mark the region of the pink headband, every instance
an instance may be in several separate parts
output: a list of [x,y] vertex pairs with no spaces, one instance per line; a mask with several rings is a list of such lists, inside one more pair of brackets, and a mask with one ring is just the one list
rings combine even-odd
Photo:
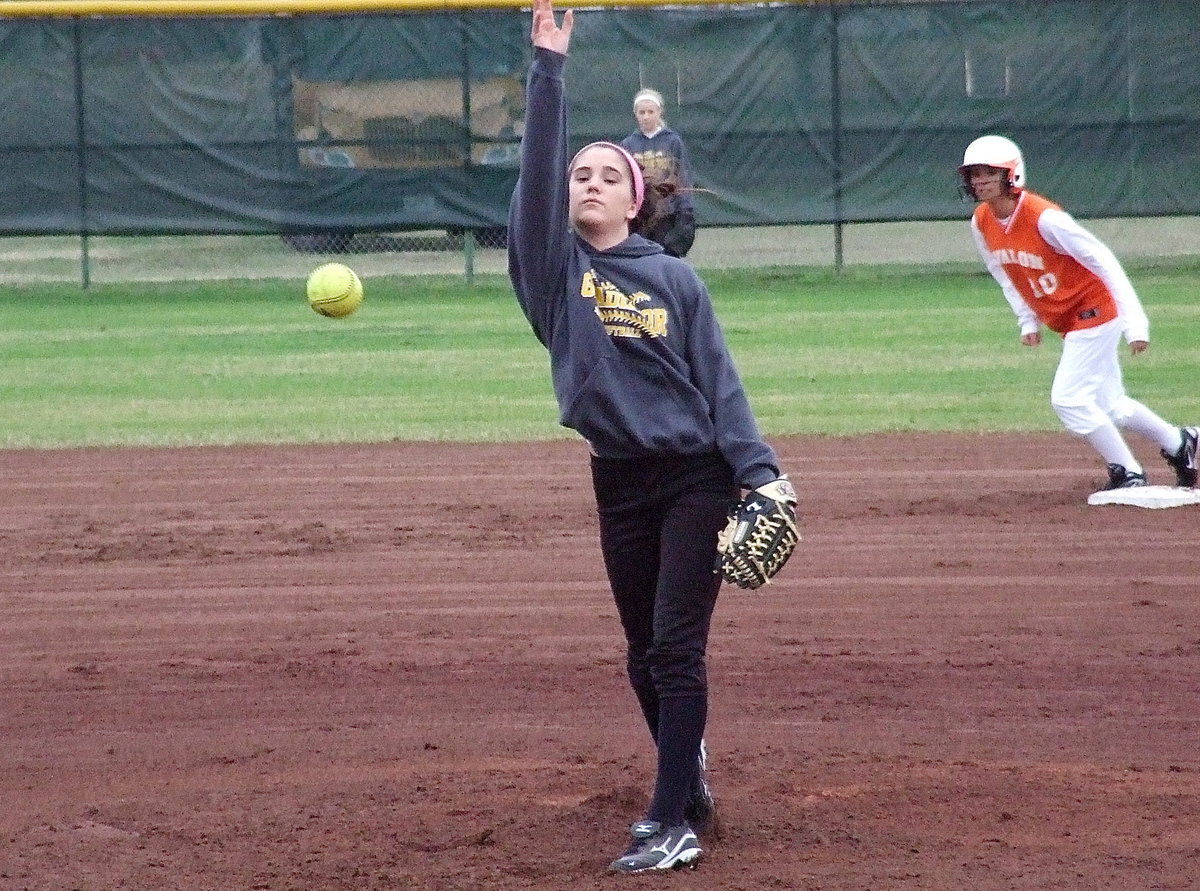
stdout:
[[644,177],[640,166],[632,154],[619,144],[606,141],[597,141],[588,144],[579,150],[573,158],[569,166],[569,170],[573,170],[580,155],[588,149],[596,147],[604,147],[616,150],[625,160],[630,170],[633,185],[635,212],[641,208],[644,199],[645,189]]

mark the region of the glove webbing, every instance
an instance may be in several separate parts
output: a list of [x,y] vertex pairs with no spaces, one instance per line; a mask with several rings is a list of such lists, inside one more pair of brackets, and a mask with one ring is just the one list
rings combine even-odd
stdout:
[[771,514],[759,514],[751,520],[741,520],[729,527],[729,533],[719,545],[724,555],[720,567],[724,579],[743,588],[756,588],[767,583],[785,564],[800,540],[798,528],[787,509],[779,508]]

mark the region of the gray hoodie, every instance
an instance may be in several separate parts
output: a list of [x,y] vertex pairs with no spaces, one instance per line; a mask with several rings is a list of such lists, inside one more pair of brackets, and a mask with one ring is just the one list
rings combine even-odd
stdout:
[[549,349],[553,382],[562,424],[581,433],[597,456],[610,459],[721,453],[742,485],[755,488],[779,477],[777,456],[761,437],[705,287],[690,265],[663,253],[658,245],[635,234],[609,250],[597,251],[570,229],[568,206],[568,140],[563,75],[566,56],[536,47],[527,87],[527,109],[519,178],[509,212],[509,273],[518,300],[537,337]]

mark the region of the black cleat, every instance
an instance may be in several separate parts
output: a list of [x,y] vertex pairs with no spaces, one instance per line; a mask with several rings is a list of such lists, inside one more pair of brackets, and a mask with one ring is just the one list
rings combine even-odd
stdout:
[[1165,449],[1160,451],[1162,456],[1175,472],[1178,486],[1188,488],[1195,488],[1197,483],[1197,446],[1200,441],[1200,428],[1192,427],[1184,427],[1180,430],[1183,441],[1177,451],[1173,454],[1168,453]]
[[693,868],[703,853],[695,834],[686,823],[667,828],[659,821],[640,821],[631,827],[633,842],[623,855],[609,865],[609,871],[616,872],[635,873],[653,870],[669,870],[687,866]]
[[1147,479],[1144,473],[1129,472],[1123,465],[1112,463],[1107,465],[1109,482],[1105,489],[1110,490],[1128,488],[1142,487],[1147,485]]
[[720,822],[717,814],[716,803],[707,778],[707,753],[705,744],[702,740],[697,763],[697,773],[695,781],[684,810],[684,817],[698,836],[716,838],[720,838]]

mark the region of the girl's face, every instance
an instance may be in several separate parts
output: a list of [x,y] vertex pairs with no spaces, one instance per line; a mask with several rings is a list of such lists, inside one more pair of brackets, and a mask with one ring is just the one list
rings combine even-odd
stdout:
[[659,105],[651,99],[641,99],[635,105],[635,115],[640,131],[646,135],[651,135],[662,127],[663,112]]
[[1002,197],[1006,193],[1005,185],[1008,171],[982,164],[976,164],[967,168],[966,177],[970,184],[976,201],[988,201]]
[[627,237],[629,223],[636,215],[633,184],[626,159],[614,149],[601,145],[584,150],[576,159],[569,176],[569,203],[571,224],[590,242],[606,241],[605,247],[615,244]]

